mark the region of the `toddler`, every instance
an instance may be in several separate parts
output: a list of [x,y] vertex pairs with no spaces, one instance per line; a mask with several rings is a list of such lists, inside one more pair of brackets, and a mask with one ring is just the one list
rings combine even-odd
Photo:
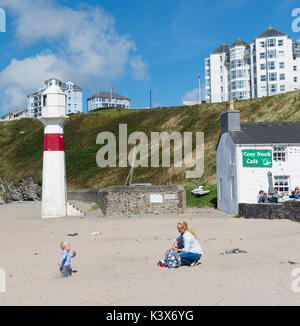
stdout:
[[71,258],[75,257],[76,256],[76,252],[74,251],[70,252],[70,244],[66,241],[62,241],[64,242],[61,242],[60,246],[62,250],[61,257],[58,264],[60,266],[60,270],[62,274],[63,277],[68,277],[72,275],[71,262]]

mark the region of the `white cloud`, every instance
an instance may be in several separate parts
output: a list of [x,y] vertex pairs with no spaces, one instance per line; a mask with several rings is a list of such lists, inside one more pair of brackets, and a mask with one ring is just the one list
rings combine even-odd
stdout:
[[77,10],[60,6],[55,1],[37,0],[0,0],[0,6],[8,10],[8,15],[12,16],[15,28],[15,36],[19,46],[27,47],[39,41],[46,41],[48,45],[46,49],[32,56],[22,60],[12,59],[11,63],[0,72],[0,90],[4,95],[4,102],[7,106],[13,102],[23,106],[26,102],[25,95],[39,87],[43,81],[54,76],[65,81],[71,80],[83,87],[93,86],[102,87],[110,84],[123,76],[128,66],[131,70],[132,77],[137,80],[147,80],[147,66],[140,55],[135,54],[137,50],[134,43],[128,36],[118,34],[114,27],[115,21],[112,16],[99,7],[84,6]]
[[141,55],[137,55],[131,59],[130,64],[133,70],[132,75],[135,80],[148,80],[149,78],[148,74],[147,73],[147,67],[146,63],[142,60],[142,56]]
[[193,89],[192,91],[188,91],[181,99],[183,101],[198,101],[199,99],[199,92],[198,88]]
[[[184,96],[181,97],[181,102],[186,101],[199,101],[199,88],[194,88],[193,90],[186,92]],[[201,83],[200,89],[201,95],[200,93],[201,99],[202,100],[206,99],[205,98],[205,85],[202,85]]]

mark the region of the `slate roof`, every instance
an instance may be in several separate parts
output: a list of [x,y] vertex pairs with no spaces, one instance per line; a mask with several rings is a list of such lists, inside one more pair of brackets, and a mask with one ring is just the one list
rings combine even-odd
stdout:
[[233,140],[236,144],[300,144],[300,122],[266,122],[264,123],[241,123],[241,131],[229,131],[230,134]]
[[244,41],[240,38],[239,38],[229,47],[233,47],[241,45],[244,46],[249,46],[249,44]]
[[[102,91],[99,92],[93,96],[87,99],[90,100],[100,97],[98,98],[110,98],[111,94],[110,92],[100,92]],[[112,93],[112,99],[126,100],[130,101],[130,99],[126,97],[120,95],[116,93]]]
[[288,36],[288,35],[284,33],[279,31],[272,27],[270,27],[265,30],[265,31],[255,38],[252,42],[256,40],[256,39],[263,38],[275,37],[282,36]]
[[229,46],[225,43],[224,43],[211,53],[212,54],[218,54],[225,53],[229,51]]

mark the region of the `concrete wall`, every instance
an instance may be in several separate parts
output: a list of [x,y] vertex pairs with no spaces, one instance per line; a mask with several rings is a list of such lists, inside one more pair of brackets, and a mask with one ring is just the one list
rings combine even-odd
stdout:
[[177,214],[183,211],[186,207],[186,194],[184,188],[181,186],[129,186],[125,187],[121,186],[117,186],[113,187],[109,187],[101,190],[72,190],[68,192],[68,200],[88,201],[97,203],[105,216],[127,216],[145,214]]

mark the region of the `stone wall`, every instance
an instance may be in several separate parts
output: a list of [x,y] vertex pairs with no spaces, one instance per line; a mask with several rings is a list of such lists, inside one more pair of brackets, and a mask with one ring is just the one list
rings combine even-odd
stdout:
[[22,179],[19,183],[15,183],[4,178],[0,178],[0,204],[8,203],[15,201],[36,201],[41,200],[42,194],[42,185],[36,182],[30,177]]
[[115,186],[99,190],[72,190],[68,192],[68,200],[88,201],[97,203],[105,216],[129,216],[147,214],[177,214],[183,211],[186,207],[186,194],[184,188],[180,186]]
[[300,221],[300,201],[288,201],[283,203],[277,204],[269,204],[265,203],[259,204],[247,204],[243,203],[239,204],[239,213],[241,217],[248,218],[272,219],[289,219],[295,221]]

